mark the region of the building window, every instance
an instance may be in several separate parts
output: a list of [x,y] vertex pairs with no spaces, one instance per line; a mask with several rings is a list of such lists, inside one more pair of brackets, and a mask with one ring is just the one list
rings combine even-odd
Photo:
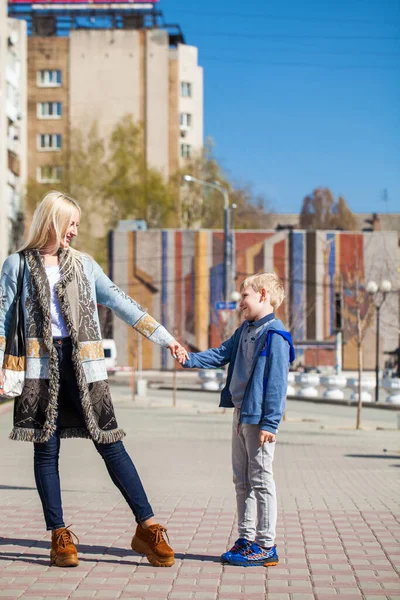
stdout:
[[41,119],[58,119],[62,117],[62,106],[61,102],[41,102],[37,104],[37,117]]
[[37,168],[37,181],[40,183],[57,183],[61,181],[62,172],[62,168],[57,166],[43,166]]
[[188,82],[181,82],[181,96],[184,97],[191,97],[192,95],[192,84]]
[[41,70],[37,72],[37,85],[40,87],[60,87],[62,83],[62,75],[61,70]]
[[189,113],[181,113],[180,116],[180,125],[181,129],[188,129],[192,126],[193,118],[192,120],[192,115]]
[[187,159],[191,157],[191,146],[188,144],[181,144],[181,157]]
[[38,134],[38,149],[43,150],[47,150],[56,151],[62,148],[62,134]]

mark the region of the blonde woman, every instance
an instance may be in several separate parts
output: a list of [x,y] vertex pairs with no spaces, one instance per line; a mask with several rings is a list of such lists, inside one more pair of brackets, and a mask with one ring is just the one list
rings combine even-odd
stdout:
[[[22,395],[15,400],[13,429],[9,437],[14,440],[32,441],[34,445],[34,475],[43,509],[47,530],[52,530],[50,561],[58,566],[78,566],[77,550],[70,530],[65,525],[62,508],[58,463],[61,438],[90,438],[104,460],[112,481],[119,489],[132,510],[138,524],[131,545],[133,550],[145,555],[153,566],[171,566],[174,562],[174,552],[164,538],[165,528],[157,523],[138,474],[121,441],[125,434],[116,421],[108,384],[98,318],[97,303],[109,307],[122,319],[150,340],[170,350],[173,356],[182,349],[176,340],[139,305],[112,282],[93,259],[69,247],[72,239],[77,236],[81,212],[78,204],[61,192],[49,192],[35,210],[28,238],[22,248],[26,262],[22,293],[26,348],[26,378]],[[3,266],[0,281],[0,366],[3,365],[5,345],[12,313],[12,306],[16,293],[20,260],[18,252],[7,258]],[[0,368],[0,394],[5,376]]]

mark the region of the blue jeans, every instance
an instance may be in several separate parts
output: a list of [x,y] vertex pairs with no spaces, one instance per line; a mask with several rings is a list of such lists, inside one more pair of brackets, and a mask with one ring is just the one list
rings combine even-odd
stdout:
[[[46,525],[48,530],[64,527],[59,470],[60,434],[58,428],[55,433],[46,443],[34,443],[34,471],[36,484],[43,508]],[[95,447],[104,460],[106,467],[113,482],[120,491],[130,507],[138,523],[143,522],[154,516],[138,473],[122,442],[118,441],[113,443],[105,444],[94,442]],[[71,344],[64,339],[62,344],[55,344],[58,353],[60,370],[60,381],[64,399],[70,383],[73,391],[75,382],[68,380],[71,375]],[[67,381],[64,377],[67,373]]]

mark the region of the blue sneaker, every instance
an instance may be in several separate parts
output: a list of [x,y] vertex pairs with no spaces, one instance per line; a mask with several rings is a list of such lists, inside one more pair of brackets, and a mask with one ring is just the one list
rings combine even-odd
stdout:
[[276,548],[275,544],[273,547],[268,550],[266,550],[267,554],[267,558],[264,563],[264,566],[274,566],[278,564],[279,564],[279,559]]
[[242,551],[243,551],[252,545],[252,542],[244,538],[238,538],[231,549],[221,555],[221,561],[224,562],[230,562],[231,556],[241,552]]
[[254,542],[248,546],[229,556],[226,561],[233,565],[246,567],[253,566],[273,566],[279,564],[279,559],[276,550],[276,546],[269,549],[262,548],[258,543]]

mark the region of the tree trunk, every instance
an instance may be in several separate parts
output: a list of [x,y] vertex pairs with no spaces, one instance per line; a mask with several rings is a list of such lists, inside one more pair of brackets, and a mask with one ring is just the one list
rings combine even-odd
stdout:
[[357,339],[358,361],[358,398],[357,411],[356,430],[360,429],[361,421],[362,402],[361,395],[361,388],[362,390],[361,380],[363,367],[362,362],[362,334],[361,327],[360,306],[357,297]]

